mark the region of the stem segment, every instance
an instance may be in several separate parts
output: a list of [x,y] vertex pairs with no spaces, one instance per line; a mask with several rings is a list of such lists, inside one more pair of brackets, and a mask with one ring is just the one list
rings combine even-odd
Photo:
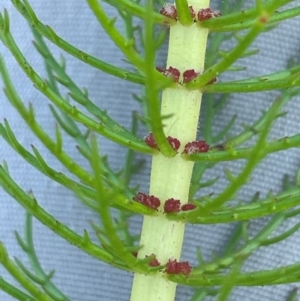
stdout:
[[[186,143],[196,139],[202,94],[197,90],[189,91],[179,85],[175,88],[168,88],[162,92],[161,112],[163,116],[170,115],[172,116],[164,121],[164,130],[166,135],[179,139],[181,143],[181,147],[175,157],[168,158],[160,154],[153,157],[151,174],[150,193],[160,198],[162,204],[157,216],[149,217],[145,216],[141,236],[141,245],[143,246],[138,255],[141,259],[154,253],[162,265],[167,263],[169,259],[180,259],[184,230],[184,223],[167,220],[162,212],[165,200],[170,198],[179,199],[182,204],[187,203],[191,177],[194,163],[183,159],[180,154]],[[178,22],[170,27],[170,34],[167,67],[171,66],[178,69],[182,75],[185,70],[193,69],[197,72],[203,72],[208,30],[193,24],[185,27]],[[141,300],[146,301],[173,301],[175,297],[176,284],[166,279],[163,270],[155,275],[147,275],[135,274],[132,290],[131,301]],[[209,7],[209,0],[192,0],[188,2],[196,10]]]

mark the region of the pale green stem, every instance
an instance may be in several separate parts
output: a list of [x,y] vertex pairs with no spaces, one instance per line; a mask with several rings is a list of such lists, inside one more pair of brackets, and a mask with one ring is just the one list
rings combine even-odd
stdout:
[[[179,199],[182,204],[187,203],[192,171],[194,163],[183,159],[180,154],[186,143],[195,140],[198,127],[202,94],[198,91],[189,91],[179,85],[175,88],[169,88],[163,91],[161,110],[163,115],[173,115],[164,121],[164,128],[166,136],[174,137],[180,140],[181,146],[176,157],[168,158],[160,154],[153,156],[150,185],[150,194],[159,197],[162,203],[161,207],[156,216],[149,217],[145,216],[141,236],[142,249],[138,253],[139,258],[144,258],[154,253],[161,264],[166,264],[170,258],[180,260],[184,231],[184,223],[168,221],[162,212],[164,201],[170,198]],[[201,28],[195,24],[186,27],[178,23],[170,27],[170,34],[167,67],[171,66],[180,70],[181,74],[186,70],[193,69],[197,72],[203,72],[208,30]],[[166,279],[163,270],[155,275],[149,275],[135,274],[132,290],[131,301],[174,301],[177,284]],[[192,5],[196,13],[199,9],[209,7],[209,0],[190,0],[188,5]]]

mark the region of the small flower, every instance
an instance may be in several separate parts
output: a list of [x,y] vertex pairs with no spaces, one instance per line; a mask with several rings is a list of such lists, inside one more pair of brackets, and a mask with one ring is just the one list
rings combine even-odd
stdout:
[[187,211],[192,210],[196,208],[196,205],[189,203],[182,205],[181,208],[182,211]]
[[183,83],[187,83],[191,81],[196,78],[199,74],[199,72],[197,72],[193,69],[188,69],[190,70],[186,70],[183,74]]
[[140,192],[132,199],[148,207],[149,208],[156,210],[160,206],[160,202],[159,198],[155,197],[156,196],[146,194],[141,192]]
[[170,198],[172,199],[169,199],[165,202],[164,207],[164,212],[166,213],[170,213],[179,212],[180,210],[180,200],[175,200],[174,198]]
[[209,8],[205,8],[207,9],[202,9],[198,12],[197,17],[199,22],[207,20],[211,18],[213,18],[221,16],[221,14],[220,12],[216,10],[217,11],[213,11]]
[[183,152],[184,154],[188,154],[188,155],[196,153],[207,152],[209,150],[209,146],[204,140],[201,140],[197,141],[193,141],[186,144]]
[[177,10],[174,4],[169,3],[165,3],[165,4],[162,8],[159,13],[165,16],[170,18],[175,19],[177,18]]
[[176,258],[175,260],[169,260],[166,266],[165,272],[168,274],[181,274],[179,273],[186,275],[190,274],[192,268],[189,264],[188,262],[177,262]]
[[158,71],[164,75],[165,76],[172,79],[174,82],[178,82],[180,75],[180,71],[178,69],[174,68],[171,65],[168,69],[164,68],[156,67],[157,71]]
[[176,151],[178,151],[179,148],[181,144],[179,140],[170,136],[168,136],[167,139],[172,148]]
[[153,133],[151,133],[153,132],[149,133],[149,135],[144,138],[145,143],[150,147],[153,148],[158,149],[158,147],[155,140]]

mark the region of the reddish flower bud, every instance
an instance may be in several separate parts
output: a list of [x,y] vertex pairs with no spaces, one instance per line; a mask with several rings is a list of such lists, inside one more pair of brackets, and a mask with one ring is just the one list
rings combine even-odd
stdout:
[[158,149],[156,142],[154,138],[154,137],[153,133],[150,133],[149,135],[144,138],[145,143],[152,148]]
[[156,197],[155,196],[146,194],[140,192],[132,199],[152,209],[156,209],[155,210],[160,206],[160,200]]
[[182,205],[181,208],[182,211],[187,211],[192,210],[196,208],[196,205],[189,203]]
[[187,262],[180,262],[180,267],[181,273],[185,275],[189,275],[192,269],[192,268],[189,264],[189,262],[185,261]]
[[[144,138],[145,143],[152,148],[158,149],[158,147],[154,137],[153,133],[150,133],[149,135]],[[178,150],[181,144],[179,140],[170,136],[168,136],[167,139],[172,148],[176,151]]]
[[155,258],[153,260],[149,262],[149,266],[154,267],[160,266],[160,262]]
[[166,3],[162,8],[160,11],[160,15],[161,14],[170,18],[175,19],[177,18],[177,10],[174,4],[168,3]]
[[175,138],[168,136],[167,139],[172,148],[176,151],[178,150],[181,144],[179,140]]
[[189,6],[189,8],[192,19],[196,19],[195,18],[196,15],[194,10],[192,6]]
[[212,18],[221,16],[221,13],[218,11],[213,11],[209,8],[205,8],[207,9],[201,9],[198,13],[197,15],[198,21],[204,21],[209,19]]
[[[154,257],[149,263],[149,266],[154,267],[161,265],[160,264],[160,263],[156,258],[154,254],[150,255]],[[146,259],[148,257],[150,257],[146,255]]]
[[198,141],[193,141],[186,144],[184,149],[183,153],[186,154],[190,155],[191,154],[203,152],[207,152],[209,150],[209,146],[204,140],[200,140]]
[[187,83],[191,81],[196,78],[199,74],[199,72],[197,72],[193,69],[188,69],[190,70],[186,70],[183,74],[183,83]]
[[165,76],[169,78],[173,78],[172,79],[174,82],[178,82],[180,76],[180,72],[177,68],[173,68],[171,65],[168,69],[164,68],[156,67],[157,71],[158,71],[164,75]]
[[175,260],[169,260],[166,266],[165,272],[168,274],[178,274],[183,273],[181,274],[187,275],[191,272],[192,268],[189,264],[188,262],[177,262],[176,258]]
[[181,272],[180,263],[181,262],[177,262],[176,258],[175,260],[169,260],[167,264],[166,265],[165,272],[169,274],[179,274]]
[[169,199],[165,202],[164,207],[164,212],[166,213],[170,213],[179,212],[180,210],[180,200],[175,200],[174,198],[170,198],[172,199]]

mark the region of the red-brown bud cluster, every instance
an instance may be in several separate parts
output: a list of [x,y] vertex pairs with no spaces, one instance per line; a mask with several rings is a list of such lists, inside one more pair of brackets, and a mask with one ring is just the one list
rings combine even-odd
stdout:
[[171,65],[169,68],[164,68],[156,67],[156,70],[163,74],[165,76],[172,79],[174,83],[175,82],[178,82],[180,76],[180,72],[177,68],[173,68]]
[[[190,13],[192,18],[195,22],[199,21],[199,22],[207,20],[211,18],[213,18],[221,16],[221,14],[218,10],[214,11],[209,8],[204,9],[200,9],[197,14],[197,19],[196,17],[196,13],[193,7],[189,6]],[[175,5],[170,3],[166,3],[162,8],[160,11],[160,14],[178,21],[178,15],[177,10]]]
[[180,211],[186,211],[195,209],[197,206],[193,204],[189,203],[185,204],[181,206],[181,204],[180,200],[177,200],[173,198],[167,199],[164,205],[164,212],[167,213],[175,213]]
[[160,202],[159,198],[155,197],[156,196],[146,194],[141,192],[140,192],[132,199],[134,200],[148,207],[148,208],[155,209],[155,210],[160,206]]
[[169,143],[173,149],[173,150],[178,151],[179,148],[181,144],[179,140],[175,138],[168,136],[167,139]]
[[192,210],[196,208],[196,205],[189,203],[182,205],[181,208],[182,211],[187,211]]
[[153,148],[158,149],[158,147],[153,134],[152,132],[144,138],[145,143],[150,147]]
[[165,16],[173,19],[177,19],[177,10],[174,4],[168,3],[166,3],[162,8],[159,13]]
[[187,261],[185,262],[177,262],[176,258],[175,260],[169,260],[166,266],[165,272],[168,274],[178,274],[189,275],[192,269],[192,268]]
[[193,20],[194,19],[195,21],[196,14],[192,6],[189,6],[190,13]]
[[213,11],[209,8],[205,8],[207,9],[202,9],[198,12],[197,17],[199,22],[207,20],[211,18],[213,18],[221,16],[221,13],[218,11]]
[[[182,81],[179,81],[180,76],[180,72],[178,69],[171,67],[167,68],[169,69],[164,68],[156,67],[157,71],[158,71],[168,78],[172,78],[173,82],[177,82],[181,84],[185,84],[190,82],[195,79],[199,74],[200,76],[200,72],[197,72],[193,69],[189,69],[183,72],[183,76]],[[212,84],[218,81],[216,77],[212,79],[206,84]]]
[[170,198],[172,199],[169,199],[165,202],[164,207],[164,212],[166,213],[170,213],[179,212],[180,210],[180,204],[181,206],[180,200],[175,200],[174,198]]
[[185,154],[191,155],[190,154],[206,152],[209,150],[209,146],[204,140],[201,140],[197,141],[193,141],[186,144],[183,152]]
[[[152,148],[158,149],[158,147],[154,137],[153,133],[151,133],[145,137],[144,140],[146,144]],[[181,144],[179,140],[176,138],[169,136],[168,135],[167,139],[172,148],[177,152]]]
[[194,69],[188,69],[190,70],[186,70],[183,74],[183,83],[187,83],[191,81],[197,77],[200,73],[195,71]]
[[154,267],[160,266],[160,262],[155,258],[154,258],[149,262],[149,266]]
[[[186,211],[195,209],[197,207],[195,204],[189,203],[182,205],[181,204],[180,200],[172,198],[171,198],[167,200],[166,199],[164,206],[164,213],[175,213],[181,211]],[[156,196],[146,194],[139,191],[137,195],[133,197],[133,201],[134,200],[148,207],[149,208],[157,210],[161,203],[159,198],[155,197]],[[138,254],[135,252],[131,253],[135,256]]]

